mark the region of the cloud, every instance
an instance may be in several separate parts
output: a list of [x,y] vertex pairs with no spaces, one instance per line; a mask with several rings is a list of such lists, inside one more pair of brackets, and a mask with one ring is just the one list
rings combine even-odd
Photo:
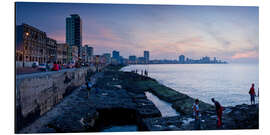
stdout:
[[237,53],[232,56],[232,59],[236,59],[249,58],[258,58],[258,52],[256,51],[247,51],[249,52]]

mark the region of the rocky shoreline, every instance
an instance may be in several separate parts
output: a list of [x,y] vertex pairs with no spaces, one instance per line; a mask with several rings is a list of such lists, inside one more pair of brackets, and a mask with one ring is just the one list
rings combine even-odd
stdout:
[[[78,89],[73,91],[70,96],[67,96],[65,100],[45,115],[48,115],[56,109],[61,107],[61,113],[50,119],[34,130],[29,127],[21,131],[21,133],[30,133],[75,132],[99,132],[114,125],[137,125],[137,131],[146,131],[195,130],[194,125],[194,120],[192,120],[192,111],[191,107],[195,99],[185,94],[180,93],[159,83],[154,79],[131,72],[123,72],[118,70],[122,67],[120,66],[109,66],[102,71],[92,76],[92,82],[94,85],[90,92],[90,96],[88,97],[86,86],[83,86]],[[243,104],[232,107],[225,107],[223,118],[223,124],[222,130],[229,129],[258,129],[259,116],[258,112],[259,108],[258,104],[254,105],[247,105]],[[200,101],[201,116],[201,130],[216,130],[216,118],[214,106]],[[156,106],[146,97],[145,92],[150,92],[162,100],[172,104],[172,107],[181,115],[169,117],[162,117],[160,112]]]

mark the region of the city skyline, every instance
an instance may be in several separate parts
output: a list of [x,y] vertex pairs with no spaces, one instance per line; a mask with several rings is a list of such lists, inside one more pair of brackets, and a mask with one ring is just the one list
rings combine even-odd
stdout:
[[[131,55],[140,56],[145,49],[151,51],[151,59],[177,59],[180,54],[191,57],[196,59],[205,56],[216,57],[231,62],[258,62],[259,53],[258,32],[258,7],[240,7],[208,6],[189,6],[147,5],[88,4],[49,3],[16,3],[16,26],[24,22],[39,28],[45,31],[49,37],[55,39],[61,43],[65,43],[65,18],[71,14],[79,14],[83,23],[83,39],[82,37],[83,45],[87,44],[95,48],[95,54],[111,53],[114,49],[120,51],[121,56],[128,58]],[[43,11],[44,8],[50,8],[50,10]],[[53,23],[48,23],[49,20]]]

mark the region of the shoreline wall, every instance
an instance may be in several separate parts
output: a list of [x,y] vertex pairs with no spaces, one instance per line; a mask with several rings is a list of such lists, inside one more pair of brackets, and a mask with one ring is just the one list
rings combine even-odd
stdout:
[[19,130],[35,120],[49,111],[52,107],[58,103],[67,95],[73,90],[78,87],[85,83],[85,79],[91,75],[91,72],[95,72],[95,68],[89,67],[85,68],[73,69],[67,69],[59,71],[39,73],[20,75],[16,76],[16,80],[15,111],[16,109],[15,116],[15,132],[19,131]]

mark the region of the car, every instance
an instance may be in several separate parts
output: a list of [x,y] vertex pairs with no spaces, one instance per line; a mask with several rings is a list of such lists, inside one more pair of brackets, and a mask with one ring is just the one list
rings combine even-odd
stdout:
[[38,70],[43,71],[45,71],[46,73],[47,69],[45,64],[41,64],[39,65],[38,66]]
[[32,67],[33,68],[39,67],[37,66],[39,65],[38,62],[33,62]]

